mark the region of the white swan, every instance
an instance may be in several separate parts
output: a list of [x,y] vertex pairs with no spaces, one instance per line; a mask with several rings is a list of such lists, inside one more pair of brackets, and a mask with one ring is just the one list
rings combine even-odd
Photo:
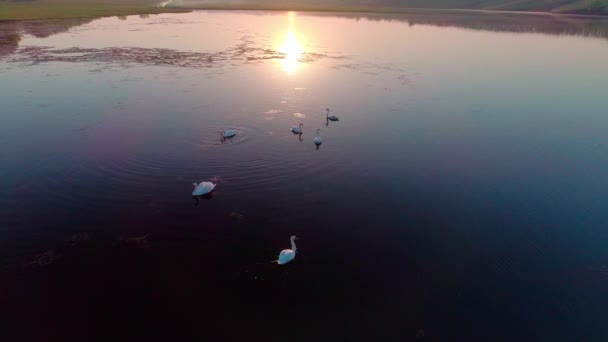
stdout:
[[291,242],[291,249],[285,249],[280,252],[279,256],[278,261],[277,261],[279,265],[283,265],[291,261],[295,258],[296,254],[296,247],[295,242],[296,236],[291,236],[290,240]]
[[314,139],[314,143],[317,147],[318,146],[322,144],[322,139],[319,135],[320,129],[317,129],[317,135]]
[[302,134],[303,132],[303,125],[304,124],[300,123],[299,126],[295,126],[291,128],[291,131],[295,134]]
[[220,135],[221,136],[221,140],[223,140],[227,138],[231,138],[235,136],[236,134],[236,130],[232,129],[228,129],[230,130],[222,131]]
[[193,183],[194,187],[194,191],[192,192],[192,196],[203,196],[213,191],[216,186],[216,184],[209,182],[201,182],[201,183],[197,185],[197,183]]
[[336,116],[335,115],[329,116],[329,108],[326,109],[327,114],[326,116],[327,120],[334,121],[339,121],[339,118]]

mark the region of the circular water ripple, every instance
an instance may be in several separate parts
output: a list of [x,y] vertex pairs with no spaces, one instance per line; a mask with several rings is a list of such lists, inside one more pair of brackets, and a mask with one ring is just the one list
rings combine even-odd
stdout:
[[[250,131],[255,130],[250,127],[232,126],[228,128],[212,127],[204,128],[195,136],[191,137],[191,143],[195,144],[200,149],[206,150],[216,148],[225,148],[245,143],[250,139]],[[221,139],[221,133],[227,129],[232,129],[236,130],[236,136],[229,138]]]
[[[43,155],[19,177],[26,180],[23,185],[4,196],[3,204],[14,209],[9,212],[0,213],[11,226],[30,216],[32,210],[51,221],[62,218],[71,213],[85,217],[87,222],[105,222],[113,217],[127,217],[150,209],[163,211],[182,212],[192,207],[191,188],[193,182],[211,180],[219,184],[216,198],[225,206],[252,201],[273,202],[272,196],[285,196],[275,207],[307,205],[311,197],[306,195],[312,183],[321,184],[331,181],[341,169],[337,159],[324,151],[316,151],[311,139],[312,134],[305,134],[305,141],[299,142],[296,136],[288,131],[288,127],[271,135],[267,131],[269,127],[239,126],[229,127],[237,130],[237,135],[233,139],[220,140],[221,124],[215,123],[207,127],[184,131],[182,135],[163,137],[167,140],[162,144],[153,143],[157,138],[153,135],[126,144],[119,139],[103,141],[108,145],[103,148],[89,144],[82,148],[71,147],[59,153]],[[45,205],[40,207],[43,198]]]

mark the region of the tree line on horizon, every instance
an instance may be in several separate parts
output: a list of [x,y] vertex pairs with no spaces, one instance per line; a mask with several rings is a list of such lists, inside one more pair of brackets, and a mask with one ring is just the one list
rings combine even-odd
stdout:
[[491,10],[520,11],[531,11],[565,13],[596,14],[608,14],[608,0],[530,0],[526,1],[516,0],[298,0],[222,0],[172,0],[176,6],[230,6],[284,8],[292,7],[299,9],[305,8],[318,9],[328,8],[333,9],[363,8],[378,9],[398,9],[417,8],[440,9],[468,9]]

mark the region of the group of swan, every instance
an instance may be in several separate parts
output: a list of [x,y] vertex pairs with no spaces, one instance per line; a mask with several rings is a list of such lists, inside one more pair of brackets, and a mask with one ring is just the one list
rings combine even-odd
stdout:
[[[221,141],[225,141],[228,138],[232,138],[236,136],[236,129],[229,129],[224,131],[220,132],[220,137]],[[302,122],[297,126],[291,127],[291,132],[301,135],[303,132],[303,128],[304,126]],[[335,115],[329,115],[330,110],[326,107],[326,121],[339,121],[339,118]],[[314,139],[314,142],[317,147],[322,144],[322,139],[320,136],[320,129],[317,129],[317,135]]]
[[[303,126],[304,126],[301,122],[298,126],[294,126],[290,129],[292,133],[301,135],[303,132]],[[321,137],[320,136],[320,129],[317,129],[317,134],[313,141],[317,148],[321,145],[323,141]],[[326,120],[329,121],[339,121],[339,118],[335,115],[329,116],[329,108],[327,108],[326,111]]]
[[[291,236],[290,239],[291,245],[291,249],[285,249],[280,252],[277,262],[280,266],[290,262],[295,258],[297,250],[295,244],[296,236]],[[209,182],[201,182],[198,184],[193,182],[194,189],[191,196],[204,196],[211,193],[216,188],[216,184]],[[236,136],[236,130],[231,129],[220,132],[220,139],[223,141],[227,138],[231,138]],[[302,134],[304,125],[301,122],[299,125],[291,128],[291,131],[295,134]],[[317,129],[317,136],[313,139],[314,143],[317,147],[322,144],[322,139],[320,136],[320,129]],[[339,121],[338,117],[334,115],[330,116],[329,113],[329,107],[326,110],[326,121]]]
[[[215,188],[216,184],[209,182],[202,182],[198,184],[193,182],[194,189],[191,196],[204,196],[212,192]],[[220,137],[223,142],[226,139],[235,137],[237,133],[235,129],[228,129],[220,132]],[[291,131],[295,134],[302,135],[304,126],[301,122],[299,125],[291,128]],[[317,129],[317,135],[314,139],[314,144],[318,147],[322,144],[323,140],[320,136],[320,129]],[[339,121],[338,117],[334,115],[330,116],[329,113],[330,111],[328,107],[326,110],[326,119],[329,121]],[[292,246],[295,246],[295,245],[292,238]],[[295,254],[295,247],[294,248],[294,256]]]

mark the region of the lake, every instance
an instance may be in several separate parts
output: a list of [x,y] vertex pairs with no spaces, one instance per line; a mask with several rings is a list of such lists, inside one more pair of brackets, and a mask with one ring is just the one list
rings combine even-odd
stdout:
[[[404,14],[374,14],[199,11],[191,13],[115,18],[0,23],[0,299],[10,340],[164,339],[321,340],[605,341],[608,337],[608,76],[608,19],[567,16],[455,11],[421,11]],[[193,181],[218,183],[211,197],[192,198]],[[296,234],[297,257],[281,267],[275,261]],[[238,131],[233,139],[219,139],[226,128]],[[303,123],[303,135],[294,135],[289,128]],[[318,128],[323,141],[318,150],[313,142]],[[326,107],[340,121],[326,121]]]

